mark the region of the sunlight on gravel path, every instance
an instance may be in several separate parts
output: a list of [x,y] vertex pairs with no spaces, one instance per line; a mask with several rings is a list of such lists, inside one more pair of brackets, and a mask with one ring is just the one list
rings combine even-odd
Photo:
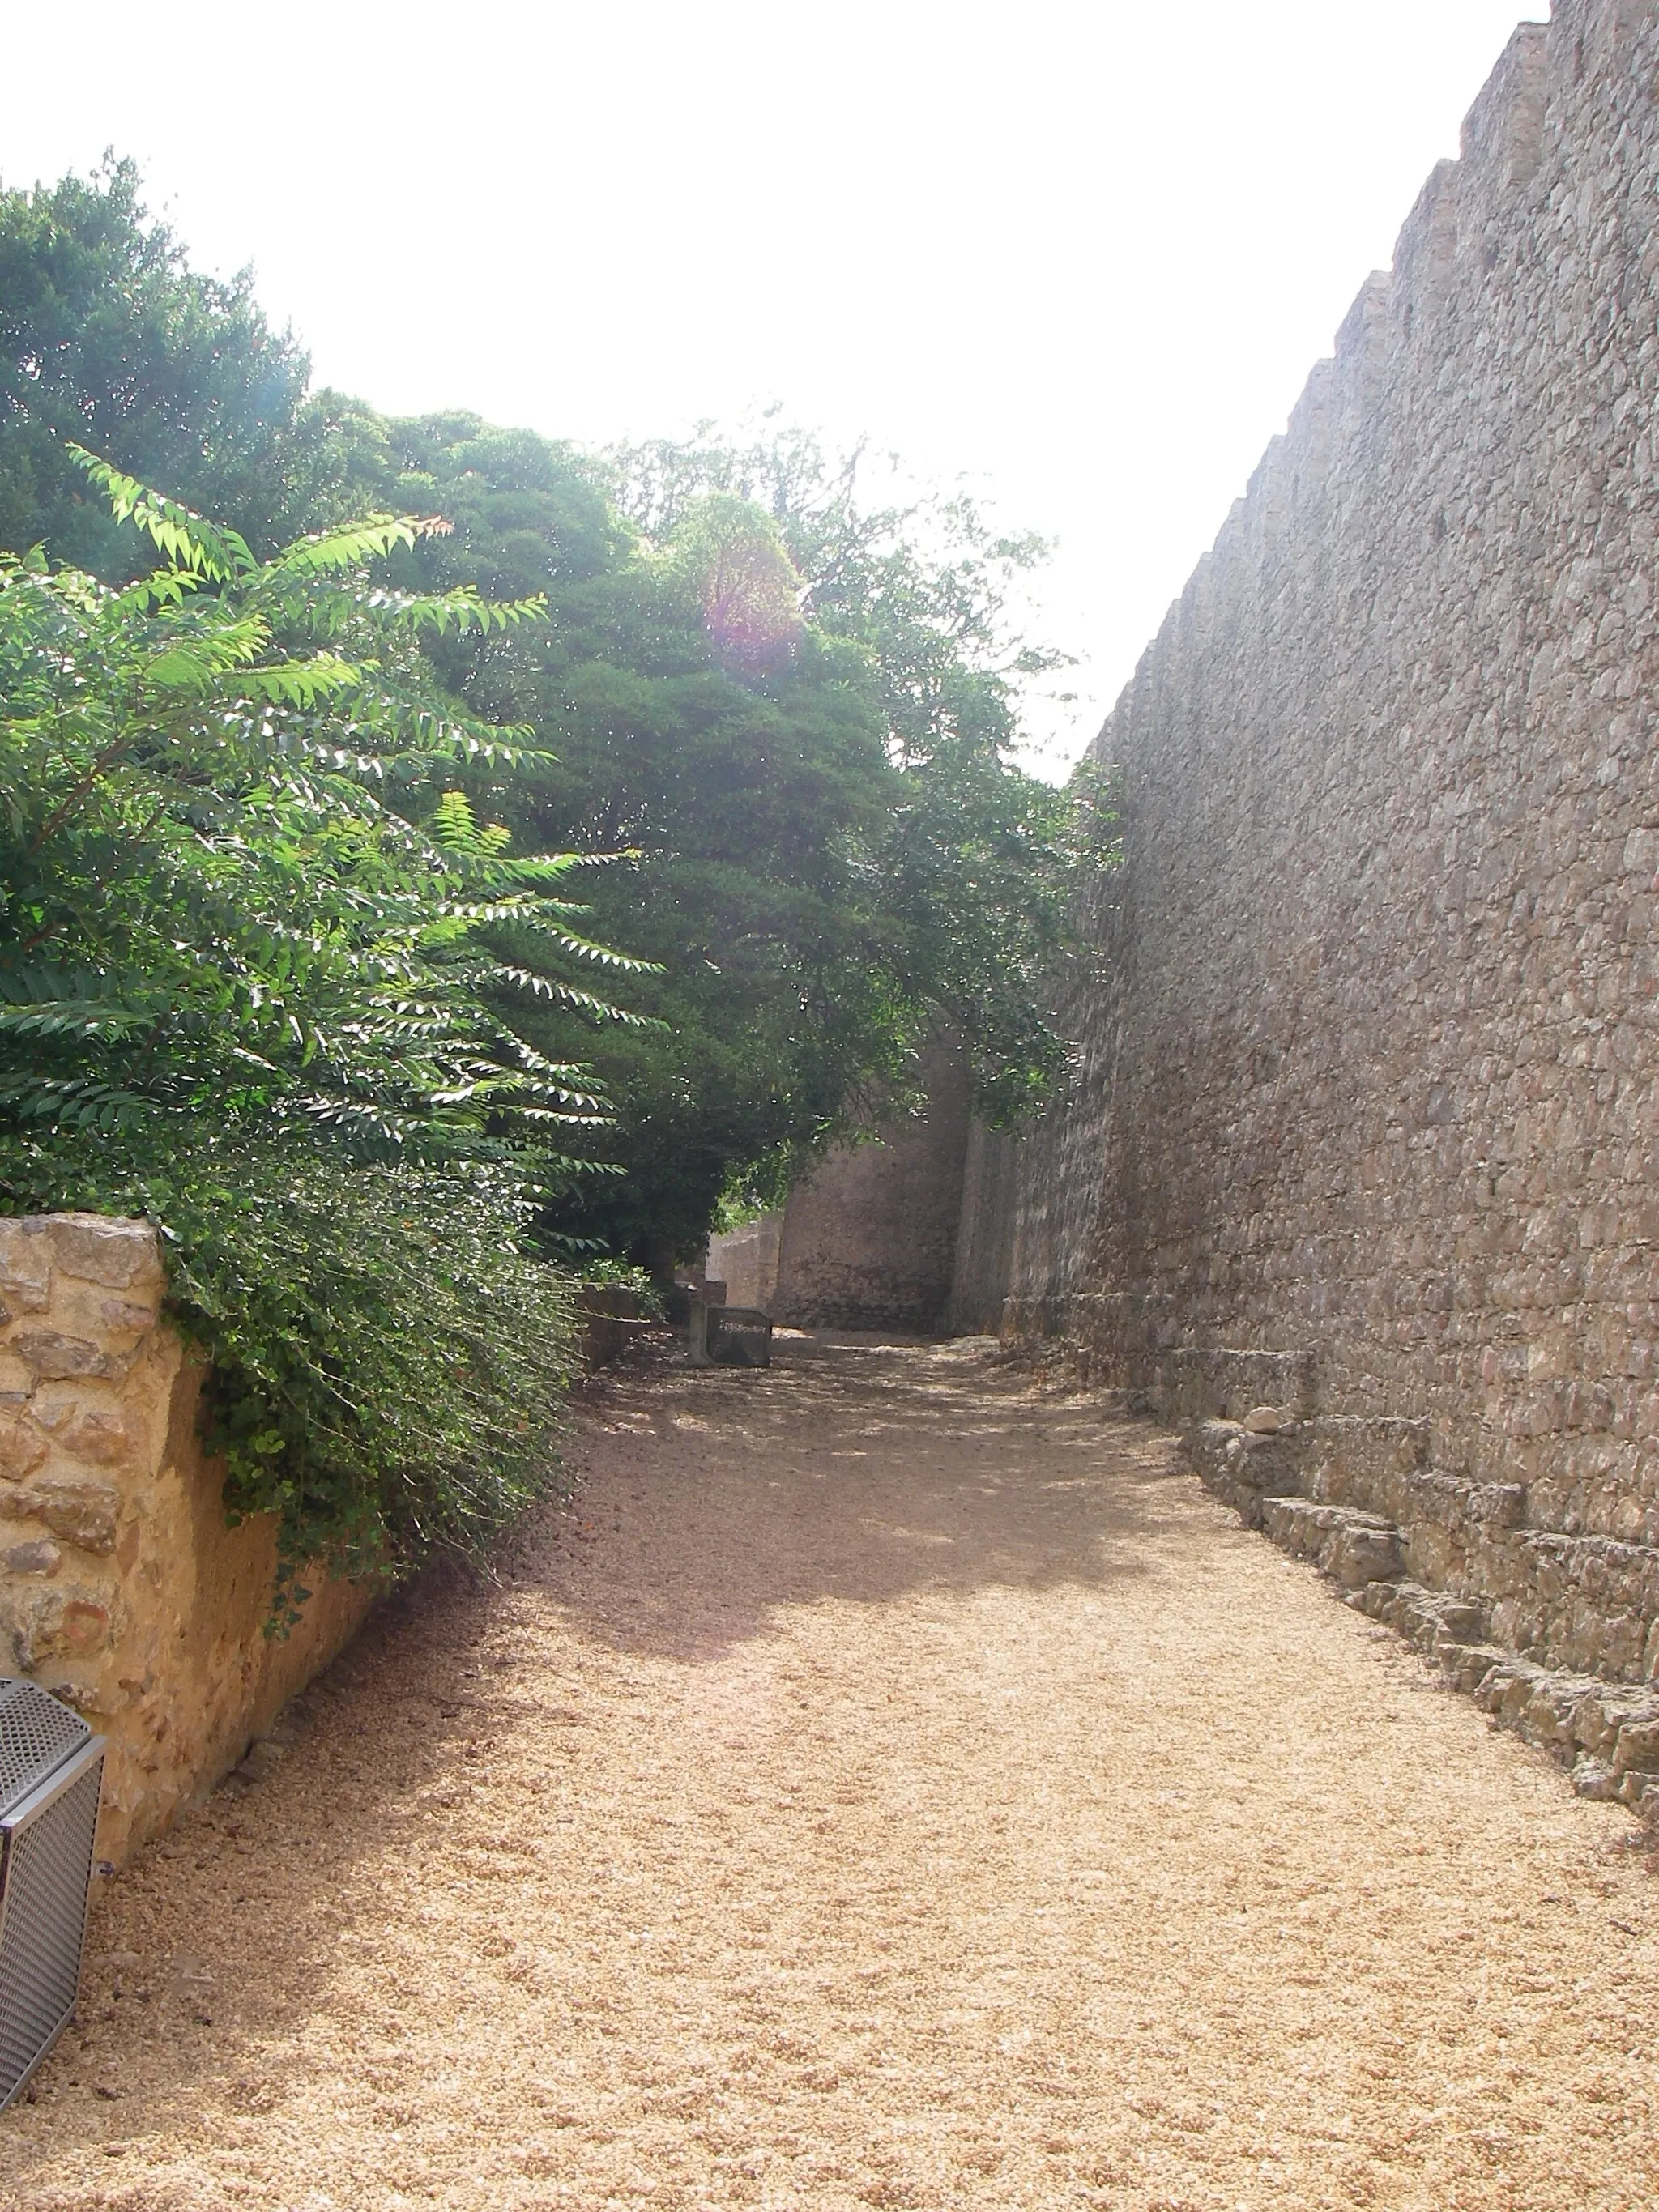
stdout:
[[390,2212],[390,2208],[1063,2208],[1200,2212],[1376,2206],[1434,2212],[1646,2212],[1658,2199],[1659,1897],[1623,1811],[1574,1801],[1561,1774],[1437,1686],[1420,1662],[1206,1498],[1160,1431],[1034,1391],[980,1348],[786,1340],[771,1372],[622,1376],[589,1401],[576,1507],[545,1516],[495,1591],[441,1589],[385,1618],[313,1694],[290,1757],[251,1793],[226,1792],[100,1897],[83,2019],[41,2075],[37,2101],[0,2119],[0,2203],[35,2212]]

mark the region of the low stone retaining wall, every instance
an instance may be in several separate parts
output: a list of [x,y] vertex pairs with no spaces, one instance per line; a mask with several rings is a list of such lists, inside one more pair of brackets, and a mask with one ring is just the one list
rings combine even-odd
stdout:
[[[1151,1401],[1159,1415],[1178,1425],[1195,1424],[1194,1450],[1201,1473],[1253,1525],[1270,1527],[1267,1502],[1286,1498],[1350,1517],[1355,1527],[1375,1519],[1392,1529],[1398,1556],[1395,1571],[1480,1613],[1486,1636],[1535,1664],[1632,1683],[1659,1680],[1659,1547],[1557,1528],[1537,1519],[1527,1484],[1481,1478],[1449,1456],[1436,1423],[1424,1414],[1408,1418],[1328,1414],[1315,1396],[1311,1355],[1217,1351],[1168,1356]],[[1253,1407],[1278,1412],[1285,1424],[1271,1434],[1255,1434],[1239,1425]]]
[[[301,1620],[285,1638],[265,1635],[276,1561],[275,1521],[266,1516],[228,1528],[222,1508],[223,1465],[203,1452],[197,1418],[206,1366],[162,1316],[165,1279],[157,1234],[145,1223],[86,1213],[0,1219],[0,1674],[28,1677],[77,1709],[109,1740],[98,1855],[118,1865],[240,1764],[288,1702],[349,1642],[374,1603],[375,1589],[313,1573]],[[646,1326],[640,1300],[627,1290],[587,1285],[579,1294],[583,1364],[605,1365]]]
[[98,1852],[117,1864],[236,1765],[283,1706],[349,1640],[374,1601],[368,1589],[318,1577],[299,1626],[283,1640],[264,1636],[276,1559],[275,1523],[268,1517],[228,1528],[222,1504],[222,1468],[203,1454],[195,1419],[204,1367],[161,1314],[165,1282],[156,1233],[143,1222],[69,1214],[0,1220],[0,1672],[26,1675],[80,1710],[110,1741]]
[[1524,1485],[1475,1481],[1437,1465],[1431,1420],[1321,1415],[1311,1356],[1216,1349],[1166,1358],[1152,1403],[1164,1419],[1188,1423],[1188,1450],[1206,1486],[1285,1550],[1310,1562],[1340,1587],[1346,1602],[1402,1634],[1492,1715],[1569,1766],[1580,1795],[1618,1800],[1652,1817],[1659,1814],[1659,1579],[1650,1547],[1569,1538],[1528,1525]]

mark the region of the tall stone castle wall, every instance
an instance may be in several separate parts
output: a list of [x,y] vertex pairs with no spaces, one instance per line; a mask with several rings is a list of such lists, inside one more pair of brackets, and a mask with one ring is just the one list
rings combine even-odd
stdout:
[[1080,1058],[1068,1102],[1014,1153],[995,1141],[973,1148],[958,1252],[980,1256],[963,1296],[981,1325],[1002,1270],[1011,1329],[1068,1339],[1097,1376],[1198,1417],[1276,1391],[1303,1439],[1277,1486],[1316,1506],[1370,1512],[1401,1529],[1408,1574],[1474,1607],[1483,1632],[1549,1663],[1638,1679],[1659,1668],[1659,6],[1648,0],[1559,0],[1552,23],[1519,28],[1465,125],[1462,160],[1437,167],[1403,229],[1391,272],[1375,276],[1127,688],[1096,749],[1121,777],[1125,851],[1067,990]]

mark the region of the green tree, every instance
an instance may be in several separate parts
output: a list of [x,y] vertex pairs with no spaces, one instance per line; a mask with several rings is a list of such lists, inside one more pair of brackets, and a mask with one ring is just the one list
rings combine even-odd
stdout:
[[[1056,1082],[1065,1054],[1044,1008],[1079,850],[1073,800],[1013,764],[1022,686],[1062,664],[1023,639],[1011,612],[1021,576],[1042,554],[1037,540],[997,536],[969,501],[866,504],[856,456],[832,464],[800,433],[629,448],[592,462],[543,447],[538,466],[599,482],[639,535],[560,573],[520,535],[518,563],[504,573],[487,501],[505,500],[527,453],[495,447],[474,427],[447,453],[453,421],[392,428],[417,465],[422,495],[465,520],[423,557],[508,589],[545,588],[552,618],[536,639],[466,645],[474,665],[450,671],[468,694],[532,719],[558,762],[509,796],[547,839],[636,848],[639,866],[595,891],[601,928],[649,952],[662,971],[641,996],[665,1030],[609,1038],[596,1056],[621,1104],[615,1142],[627,1181],[572,1194],[562,1218],[626,1249],[693,1247],[726,1191],[775,1196],[812,1151],[903,1098],[919,1048],[941,1026],[968,1041],[980,1111],[1004,1123],[1039,1104]],[[540,512],[550,552],[563,527],[550,502]],[[546,1048],[576,1048],[555,1023]]]
[[549,623],[536,636],[455,639],[437,645],[447,678],[476,705],[532,722],[549,759],[477,788],[476,800],[532,839],[633,852],[635,860],[592,884],[596,928],[648,955],[659,969],[634,994],[660,1027],[584,1037],[578,1016],[550,1006],[532,1032],[544,1052],[592,1056],[618,1108],[605,1143],[625,1176],[568,1194],[553,1214],[559,1229],[663,1264],[700,1239],[732,1176],[764,1175],[846,1121],[854,1095],[877,1078],[902,1080],[909,1036],[903,926],[883,907],[885,888],[875,856],[887,835],[900,785],[884,744],[877,677],[867,652],[801,619],[801,582],[774,523],[751,502],[714,494],[692,502],[658,544],[619,524],[581,457],[461,417],[387,426],[396,462],[384,495],[437,507],[457,527],[410,555],[428,583],[463,578],[548,597]]
[[243,538],[81,454],[118,520],[142,527],[163,562],[120,591],[32,556],[0,561],[0,1203],[18,1210],[73,1203],[152,1213],[174,1237],[179,1313],[214,1352],[216,1434],[230,1453],[232,1506],[280,1513],[289,1566],[319,1552],[356,1567],[412,1565],[436,1545],[474,1550],[547,1479],[569,1319],[558,1279],[518,1251],[532,1209],[580,1171],[568,1148],[603,1118],[583,1070],[539,1054],[509,1017],[513,1003],[561,1005],[592,1024],[611,1017],[590,976],[630,963],[593,942],[568,890],[576,854],[514,855],[505,829],[480,822],[459,779],[533,767],[521,738],[450,703],[418,639],[528,629],[540,604],[491,605],[465,586],[434,593],[391,590],[374,573],[434,526],[380,514],[256,558]]
[[[1022,639],[1014,605],[1037,542],[997,534],[969,501],[872,498],[868,456],[828,459],[811,436],[768,425],[757,437],[654,444],[598,457],[455,412],[398,423],[334,392],[307,397],[304,356],[264,324],[246,278],[220,286],[191,271],[175,240],[144,217],[131,165],[109,165],[94,179],[0,198],[0,544],[48,548],[112,580],[135,574],[134,550],[59,451],[63,435],[94,440],[124,465],[210,511],[236,513],[256,553],[368,507],[447,517],[453,528],[388,549],[381,579],[418,598],[465,584],[488,599],[544,599],[544,625],[425,630],[418,648],[434,684],[481,720],[533,728],[535,758],[488,750],[453,765],[451,805],[508,830],[516,845],[630,854],[587,881],[588,928],[659,963],[635,998],[662,1026],[629,1028],[530,985],[478,984],[495,1025],[554,1062],[590,1062],[617,1103],[615,1128],[591,1140],[627,1173],[563,1188],[545,1217],[555,1233],[654,1257],[695,1244],[726,1189],[776,1190],[812,1150],[903,1095],[917,1047],[941,1024],[969,1040],[981,1109],[1016,1115],[1050,1087],[1063,1053],[1042,1011],[1070,860],[1067,802],[1013,765],[1023,689],[1054,664]],[[505,920],[476,936],[502,969],[535,974],[540,949]]]
[[135,165],[110,159],[89,179],[70,176],[49,188],[0,191],[0,548],[20,553],[43,541],[53,558],[117,581],[131,578],[143,557],[136,537],[120,528],[67,456],[66,441],[90,446],[143,481],[162,484],[194,508],[236,517],[255,549],[267,550],[313,521],[334,470],[326,414],[307,405],[309,362],[289,335],[272,332],[257,305],[246,271],[226,284],[191,270],[172,232],[146,217]]
[[507,629],[541,612],[539,603],[489,604],[466,586],[426,596],[374,588],[368,568],[434,526],[385,514],[298,541],[260,563],[241,538],[92,462],[118,517],[137,520],[167,556],[164,566],[121,592],[32,557],[0,568],[0,1109],[48,1128],[154,1126],[162,1115],[293,1121],[335,1131],[362,1152],[503,1157],[503,1146],[545,1124],[583,1126],[597,1102],[578,1091],[579,1070],[544,1064],[492,1010],[507,990],[608,1013],[560,964],[632,964],[578,933],[584,908],[556,894],[580,855],[513,856],[505,830],[480,826],[455,778],[470,765],[526,769],[531,758],[510,733],[449,707],[413,645],[422,631]]
[[778,421],[774,411],[758,430],[739,437],[706,423],[687,441],[660,440],[611,448],[600,459],[601,473],[623,514],[652,538],[671,535],[695,507],[711,499],[738,498],[769,514],[801,579],[801,611],[828,633],[857,641],[868,651],[878,678],[882,712],[893,757],[906,767],[927,763],[942,746],[956,744],[1006,762],[1018,743],[1025,686],[1070,665],[1068,657],[1026,637],[1018,608],[1020,582],[1047,558],[1049,548],[1037,534],[999,532],[969,495],[940,496],[908,485],[893,455],[885,465],[900,499],[869,497],[866,488],[882,470],[864,445],[833,456],[811,431]]

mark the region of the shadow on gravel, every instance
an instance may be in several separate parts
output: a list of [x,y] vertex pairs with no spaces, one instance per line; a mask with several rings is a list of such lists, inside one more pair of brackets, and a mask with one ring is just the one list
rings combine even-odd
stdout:
[[[126,2189],[121,2160],[214,2110],[224,2135],[257,2140],[262,2114],[282,2101],[285,2085],[270,2076],[266,2051],[327,2002],[356,1918],[372,1913],[386,1865],[419,1859],[439,1838],[480,1775],[544,1728],[546,1701],[514,1689],[510,1649],[517,1624],[501,1618],[502,1591],[453,1571],[437,1571],[378,1608],[347,1650],[289,1710],[270,1778],[251,1787],[228,1780],[112,1880],[94,1883],[81,1998],[74,2019],[26,2097],[0,2118],[0,2212],[220,2212],[226,2200],[154,2179]],[[96,2159],[98,2181],[64,2178],[64,2157]]]
[[[39,2079],[33,2100],[0,2118],[0,2211],[210,2212],[186,2179],[158,2181],[149,2148],[212,2112],[222,2136],[257,2159],[264,2113],[287,2094],[267,2056],[334,2006],[338,1977],[364,1958],[355,1929],[382,1915],[388,1871],[430,1865],[435,1884],[453,1881],[459,1826],[469,1879],[501,1883],[504,1907],[532,1865],[510,1836],[494,1836],[465,1811],[480,1786],[554,1746],[582,1765],[591,1742],[566,1680],[541,1656],[549,1615],[617,1650],[699,1666],[769,1631],[775,1608],[834,1601],[866,1604],[1000,1585],[1100,1587],[1146,1571],[1138,1555],[1164,1517],[1158,1493],[1171,1467],[1168,1438],[1085,1404],[1045,1401],[983,1349],[828,1337],[784,1340],[771,1370],[621,1372],[589,1386],[581,1413],[605,1466],[573,1499],[537,1514],[503,1556],[496,1584],[441,1571],[386,1605],[293,1711],[285,1757],[252,1790],[229,1784],[96,1894],[80,2014]],[[395,2052],[399,1989],[388,1982],[358,2030],[366,2044]],[[123,2159],[131,2152],[149,2178],[124,2187]]]
[[564,1604],[579,1626],[617,1648],[696,1662],[717,1660],[739,1642],[765,1632],[772,1608],[830,1599],[878,1605],[924,1589],[958,1593],[985,1586],[1099,1586],[1143,1570],[1140,1550],[1163,1517],[1158,1492],[1173,1471],[1169,1437],[1088,1401],[1047,1400],[975,1339],[962,1346],[825,1334],[781,1339],[771,1370],[624,1373],[596,1392],[589,1411],[612,1448],[637,1437],[638,1482],[607,1481],[604,1508],[542,1522],[520,1554],[520,1569]]

